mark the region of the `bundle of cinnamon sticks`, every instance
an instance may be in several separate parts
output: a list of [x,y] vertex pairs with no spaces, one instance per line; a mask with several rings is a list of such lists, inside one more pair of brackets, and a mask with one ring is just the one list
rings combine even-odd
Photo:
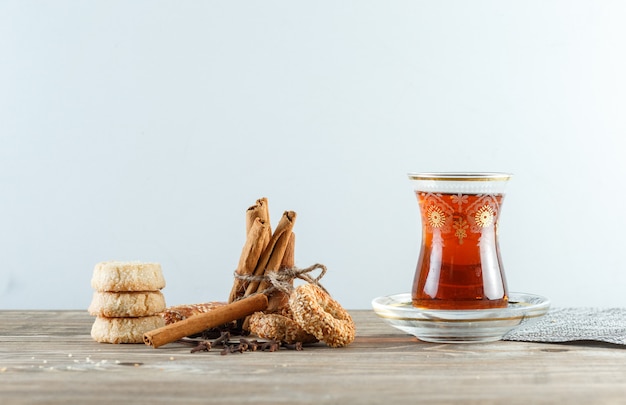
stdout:
[[[236,274],[242,276],[262,276],[271,271],[294,267],[295,236],[293,229],[297,214],[293,211],[285,211],[277,224],[276,229],[272,232],[270,222],[267,198],[260,198],[246,212],[246,241],[241,254]],[[229,303],[259,292],[265,292],[270,286],[268,281],[247,281],[236,277],[229,298]],[[279,309],[286,304],[286,294],[277,291],[270,294],[268,311],[271,312]]]
[[279,290],[271,289],[270,283],[260,277],[269,272],[293,267],[295,263],[295,235],[293,231],[296,215],[295,211],[285,211],[273,232],[271,228],[267,198],[261,198],[246,210],[246,238],[235,273],[240,276],[235,278],[227,303],[206,313],[200,313],[183,320],[146,333],[143,338],[145,343],[156,348],[163,345],[236,320],[242,322],[243,328],[247,328],[245,318],[257,311],[276,312],[287,306],[289,295]]

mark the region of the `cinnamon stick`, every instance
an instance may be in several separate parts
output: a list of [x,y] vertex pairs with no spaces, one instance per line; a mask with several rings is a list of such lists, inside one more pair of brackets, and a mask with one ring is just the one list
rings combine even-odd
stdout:
[[266,309],[268,304],[267,296],[263,294],[256,294],[219,307],[210,312],[194,315],[186,319],[148,332],[144,334],[144,343],[155,348],[175,341],[184,337],[199,333],[207,329],[219,326],[250,315],[258,311],[262,311]]
[[262,222],[266,223],[268,226],[268,235],[271,237],[270,219],[268,203],[268,199],[264,196],[263,198],[257,199],[254,205],[250,206],[246,211],[246,235],[247,235],[255,222],[256,218],[260,218]]
[[[285,232],[280,237],[277,242],[266,267],[266,271],[272,271],[279,270],[282,263],[290,241],[291,239],[292,232]],[[263,291],[271,286],[271,282],[265,280],[260,282],[257,288],[257,292]]]
[[[282,291],[277,290],[270,294],[268,298],[268,307],[266,312],[279,312],[288,305],[289,296],[290,295]],[[294,268],[295,264],[295,233],[291,232],[288,243],[281,262],[279,266],[279,270]],[[293,279],[291,283],[293,286]],[[261,289],[262,285],[258,287]]]
[[[296,240],[292,238],[293,232],[286,232],[281,235],[276,244],[266,268],[267,271],[278,270],[283,261],[289,246],[289,242]],[[279,312],[283,305],[283,299],[285,305],[288,305],[289,296],[279,291],[274,291],[268,296],[268,307],[265,312]],[[250,294],[261,293],[271,286],[270,281],[264,281],[258,282],[252,281],[246,292],[246,296]],[[249,324],[249,315],[243,318],[242,329],[246,331],[250,331]],[[273,300],[271,310],[270,308],[269,300]],[[257,289],[253,289],[255,284]]]
[[[285,211],[282,216],[266,248],[260,258],[253,274],[256,276],[262,276],[266,270],[277,270],[286,249],[289,238],[294,225],[297,214],[293,211]],[[245,297],[262,290],[259,289],[260,281],[251,281],[246,290]]]
[[[236,273],[240,275],[249,275],[253,274],[261,255],[269,242],[269,224],[262,221],[261,217],[256,217],[253,222],[247,234],[246,242],[242,251]],[[228,302],[232,302],[243,296],[249,283],[247,281],[235,278],[229,297]]]

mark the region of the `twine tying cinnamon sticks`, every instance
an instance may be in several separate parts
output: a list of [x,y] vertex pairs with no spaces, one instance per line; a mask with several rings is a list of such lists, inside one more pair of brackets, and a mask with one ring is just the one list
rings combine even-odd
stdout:
[[[297,278],[318,286],[327,293],[326,289],[318,282],[325,274],[327,270],[326,266],[319,263],[313,265],[302,269],[295,267],[278,270],[265,271],[264,275],[259,276],[249,275],[242,275],[235,272],[234,278],[249,282],[255,281],[260,282],[264,281],[269,282],[270,286],[261,291],[258,291],[254,294],[262,293],[268,295],[276,291],[280,291],[289,295],[294,289],[292,282]],[[308,274],[318,269],[322,270],[317,277],[312,277]]]

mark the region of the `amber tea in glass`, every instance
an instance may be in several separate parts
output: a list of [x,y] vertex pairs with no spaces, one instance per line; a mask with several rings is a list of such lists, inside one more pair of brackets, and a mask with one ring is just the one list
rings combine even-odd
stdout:
[[412,305],[420,308],[453,310],[468,309],[481,309],[507,307],[508,301],[508,291],[498,244],[497,231],[505,187],[511,175],[503,173],[415,173],[409,175],[419,204],[422,226],[422,242],[412,290]]

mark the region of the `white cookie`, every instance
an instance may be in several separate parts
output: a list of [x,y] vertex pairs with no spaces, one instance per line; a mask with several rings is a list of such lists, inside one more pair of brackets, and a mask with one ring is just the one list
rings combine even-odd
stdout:
[[165,283],[160,264],[156,263],[128,262],[109,261],[99,263],[95,266],[91,281],[91,285],[94,290],[101,292],[156,291],[165,287]]
[[93,295],[92,301],[88,309],[90,315],[108,317],[134,317],[147,316],[159,314],[166,308],[164,295],[159,291],[137,292],[99,292],[95,291]]
[[118,318],[96,317],[96,318],[91,330],[91,336],[95,341],[103,343],[112,343],[116,344],[125,343],[143,343],[143,335],[147,332],[164,326],[165,322],[160,315],[130,318]]

